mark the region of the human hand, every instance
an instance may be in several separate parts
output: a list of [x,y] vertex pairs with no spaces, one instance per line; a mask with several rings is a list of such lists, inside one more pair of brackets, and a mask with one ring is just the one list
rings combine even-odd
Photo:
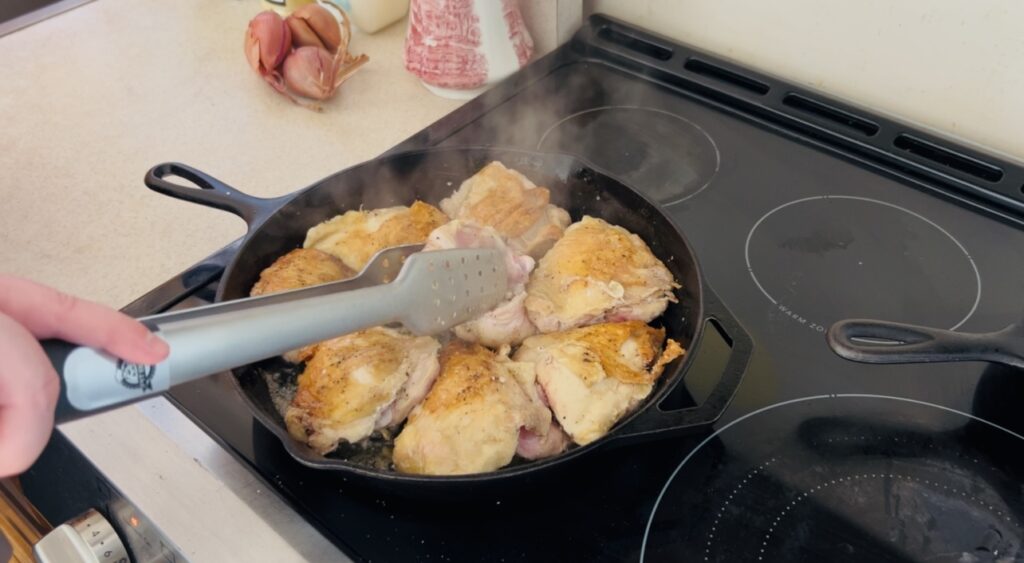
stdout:
[[21,473],[35,461],[47,443],[54,424],[54,412],[60,388],[60,382],[51,362],[39,344],[39,340],[57,338],[81,345],[97,348],[128,362],[154,364],[167,358],[169,347],[141,323],[122,313],[98,304],[82,300],[28,280],[0,274],[0,478]]

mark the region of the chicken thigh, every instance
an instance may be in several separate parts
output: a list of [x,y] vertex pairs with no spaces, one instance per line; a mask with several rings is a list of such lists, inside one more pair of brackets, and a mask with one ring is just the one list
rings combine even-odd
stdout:
[[536,387],[534,365],[512,362],[503,354],[497,354],[478,344],[452,341],[441,352],[441,373],[424,401],[412,411],[406,424],[395,440],[393,459],[396,467],[405,473],[436,475],[458,475],[492,471],[509,464],[518,451],[534,458],[555,455],[567,446],[567,441],[541,400]]
[[[328,283],[352,277],[357,273],[345,265],[339,258],[315,249],[300,248],[290,251],[261,272],[259,279],[250,292],[251,297]],[[289,362],[298,363],[306,360],[312,356],[317,344],[313,344],[286,353],[282,356]]]
[[670,301],[675,302],[673,290],[679,287],[671,273],[638,236],[621,227],[610,224],[601,219],[585,216],[582,220],[571,225],[562,237],[539,262],[528,284],[525,305],[530,319],[541,333],[553,332],[608,321],[639,320],[647,323],[662,314]]
[[558,422],[577,444],[584,445],[603,437],[615,423],[634,410],[651,392],[665,365],[685,353],[679,344],[670,339],[666,343],[664,330],[653,328],[639,321],[600,324],[556,333],[537,335],[526,339],[514,355],[515,361],[533,363],[536,367],[537,379]]
[[430,337],[416,337],[391,328],[377,327],[322,342],[299,377],[297,393],[285,413],[285,421],[290,434],[322,454],[333,451],[341,441],[355,443],[367,438],[375,431],[398,426],[427,393],[439,373],[439,342]]
[[513,250],[538,259],[559,239],[570,222],[570,216],[566,211],[550,203],[550,193],[547,188],[539,187],[517,171],[509,169],[499,162],[492,162],[463,182],[455,193],[441,202],[441,209],[451,217],[492,227],[505,239]]
[[470,342],[477,342],[493,348],[508,344],[517,344],[537,331],[528,317],[524,306],[525,296],[525,285],[535,265],[533,258],[518,253],[510,249],[494,229],[456,220],[435,229],[428,237],[423,251],[458,248],[495,248],[504,251],[509,289],[506,300],[491,310],[476,318],[455,327],[454,332],[457,337]]
[[417,200],[410,207],[400,206],[364,211],[349,211],[313,227],[307,233],[303,247],[318,249],[338,257],[350,268],[359,272],[378,251],[395,246],[423,243],[431,231],[447,222],[449,218],[437,208]]

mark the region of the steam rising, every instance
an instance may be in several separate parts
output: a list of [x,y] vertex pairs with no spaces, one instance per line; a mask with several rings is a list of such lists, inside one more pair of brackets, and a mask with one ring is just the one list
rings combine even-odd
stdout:
[[[417,198],[436,206],[458,188],[460,184],[491,160],[502,160],[505,165],[518,170],[539,185],[550,188],[556,204],[566,202],[559,194],[561,186],[556,178],[541,177],[537,164],[522,156],[511,163],[505,150],[568,154],[586,160],[586,156],[568,147],[558,147],[557,132],[550,133],[541,148],[541,138],[559,122],[578,112],[608,105],[649,107],[657,91],[648,83],[625,77],[622,72],[598,63],[580,62],[560,67],[550,74],[535,66],[529,66],[513,81],[520,87],[515,96],[503,103],[488,98],[501,98],[502,86],[483,95],[486,106],[497,106],[482,116],[473,101],[456,111],[456,117],[445,121],[468,124],[456,130],[445,130],[440,126],[431,126],[436,130],[419,145],[490,149],[490,154],[469,161],[426,153],[422,156],[386,156],[359,166],[374,166],[373,175],[362,174],[358,179],[334,177],[340,192],[356,190],[360,197],[336,197],[330,216],[353,209],[409,205]],[[628,151],[629,147],[624,144],[610,149]],[[587,162],[599,168],[604,168],[600,162]],[[573,212],[573,221],[581,218]]]

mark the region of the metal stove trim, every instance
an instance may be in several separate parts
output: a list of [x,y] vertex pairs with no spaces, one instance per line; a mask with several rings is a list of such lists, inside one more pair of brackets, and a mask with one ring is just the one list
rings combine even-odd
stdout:
[[[180,549],[186,559],[198,561],[224,560],[225,556],[260,559],[270,557],[277,561],[352,561],[279,496],[278,492],[237,459],[163,396],[99,416],[121,418],[122,425],[137,427],[148,422],[159,432],[134,432],[139,439],[118,452],[97,446],[86,450],[79,446],[82,433],[103,432],[107,426],[85,419],[61,426],[60,430],[93,468],[119,490],[159,533]],[[209,505],[217,498],[232,498],[240,501],[222,509],[192,510],[197,506]],[[170,459],[176,462],[160,475],[147,470]],[[185,465],[189,457],[202,471],[201,476]],[[118,459],[134,459],[132,467],[119,466]],[[139,491],[153,491],[155,483],[165,490],[140,496]],[[231,518],[223,518],[226,510],[230,510]],[[167,501],[170,494],[176,500]]]
[[57,2],[41,7],[5,22],[0,22],[0,37],[7,35],[73,9],[94,1],[92,0],[62,0]]

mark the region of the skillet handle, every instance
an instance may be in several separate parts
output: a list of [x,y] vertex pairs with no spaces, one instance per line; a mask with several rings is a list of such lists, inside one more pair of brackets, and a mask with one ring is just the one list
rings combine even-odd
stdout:
[[[675,410],[662,410],[658,404],[652,404],[634,418],[615,431],[610,437],[615,440],[639,441],[668,434],[677,434],[700,431],[708,428],[719,419],[730,403],[745,373],[753,352],[753,340],[728,309],[706,285],[703,289],[705,317],[702,321],[704,330],[715,329],[711,321],[720,326],[727,342],[731,340],[731,349],[726,366],[717,383],[702,404],[695,407]],[[687,372],[679,375],[672,386],[662,392],[658,402],[662,401],[685,380]],[[699,354],[700,342],[693,347]]]
[[826,338],[831,349],[839,356],[852,361],[879,364],[951,362],[966,361],[986,361],[1006,364],[1017,367],[1024,367],[1024,356],[1022,352],[1020,329],[1015,324],[995,333],[973,334],[884,321],[861,319],[850,319],[834,323],[827,333]]
[[[171,162],[157,165],[150,169],[145,176],[144,183],[153,191],[179,199],[231,212],[245,220],[250,228],[263,222],[280,206],[279,199],[267,199],[254,197],[244,193],[201,171],[180,163]],[[164,178],[172,175],[187,179],[201,189],[177,184]]]

